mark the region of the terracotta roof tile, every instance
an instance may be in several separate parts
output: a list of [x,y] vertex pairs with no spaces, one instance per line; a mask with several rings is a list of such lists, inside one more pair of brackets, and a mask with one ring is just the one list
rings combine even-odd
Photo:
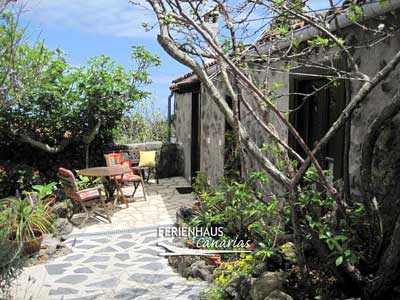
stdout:
[[[188,85],[197,81],[198,81],[197,75],[195,75],[193,71],[191,71],[173,80],[171,86],[170,85],[170,90],[175,90],[179,88],[179,86],[181,86]],[[211,61],[211,62],[204,64],[204,68],[206,69],[217,64],[217,61],[215,60]]]

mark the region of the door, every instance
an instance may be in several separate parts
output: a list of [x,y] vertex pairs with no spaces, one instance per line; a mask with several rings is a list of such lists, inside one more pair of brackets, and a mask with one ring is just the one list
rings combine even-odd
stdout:
[[[294,91],[297,95],[290,102],[290,108],[293,112],[290,115],[290,121],[302,137],[307,145],[312,149],[315,145],[327,132],[330,127],[336,120],[346,105],[345,96],[344,82],[340,82],[336,85],[325,89],[322,88],[328,82],[324,79],[303,80],[299,79],[294,81]],[[334,180],[343,177],[344,134],[344,128],[341,128],[336,134],[318,154],[317,157],[321,165],[325,170],[330,169],[333,173]],[[290,145],[303,157],[306,156],[300,145],[290,136],[289,141]],[[304,96],[310,94],[318,89],[318,91],[308,98]]]
[[192,93],[192,113],[191,136],[191,179],[192,184],[196,176],[196,173],[200,171],[200,140],[201,136],[200,131],[201,133],[200,127],[201,123],[200,110],[200,94],[197,92]]

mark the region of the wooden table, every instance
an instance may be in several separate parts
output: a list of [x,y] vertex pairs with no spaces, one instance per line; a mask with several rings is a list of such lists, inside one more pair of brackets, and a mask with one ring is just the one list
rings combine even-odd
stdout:
[[105,181],[108,178],[114,179],[115,184],[117,192],[117,193],[116,197],[114,201],[114,205],[115,207],[117,200],[118,202],[118,200],[120,196],[124,204],[128,207],[128,202],[121,188],[121,183],[117,180],[117,176],[121,176],[124,174],[132,172],[130,171],[132,170],[128,167],[124,166],[110,166],[108,167],[96,167],[79,170],[79,173],[85,176],[94,177],[100,177],[104,179]]

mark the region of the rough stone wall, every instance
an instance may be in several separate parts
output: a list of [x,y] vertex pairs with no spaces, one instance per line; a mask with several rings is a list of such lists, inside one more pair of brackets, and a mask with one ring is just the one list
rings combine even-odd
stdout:
[[[383,225],[383,229],[386,234],[385,236],[389,236],[397,217],[397,213],[400,208],[400,190],[399,186],[400,164],[400,154],[399,149],[400,139],[399,134],[400,126],[399,115],[391,121],[389,126],[383,128],[374,150],[374,157],[372,163],[372,171],[374,191],[382,216]],[[377,86],[369,95],[362,105],[354,111],[351,126],[351,132],[349,158],[349,171],[352,195],[361,197],[360,189],[361,185],[360,170],[361,165],[362,145],[369,127],[372,122],[380,113],[385,106],[389,104],[394,94],[399,91],[400,67],[398,66],[383,83]],[[400,48],[400,37],[394,37],[382,43],[375,47],[359,49],[354,54],[355,59],[360,61],[360,70],[370,76],[376,74],[393,56]],[[370,38],[370,35],[359,29],[355,29],[350,33],[349,38],[358,42]],[[352,81],[351,88],[353,96],[361,84]],[[369,26],[377,27],[379,23],[378,21],[370,21]]]
[[175,93],[175,120],[174,122],[176,138],[176,143],[182,148],[183,154],[184,168],[183,173],[185,178],[190,181],[191,173],[191,135],[192,101],[192,93],[187,93],[181,94]]
[[[268,69],[267,66],[258,64],[250,67],[254,70],[253,78],[256,82],[264,84],[269,88],[272,89],[274,83],[281,83],[280,87],[276,91],[277,94],[289,94],[289,77],[287,73],[278,72],[274,72]],[[262,148],[264,144],[270,144],[271,142],[269,136],[261,129],[259,124],[242,103],[240,108],[241,114],[241,119],[249,134],[256,143],[258,147]],[[287,140],[287,130],[272,112],[264,116],[258,111],[257,112],[258,116],[262,119],[265,118],[272,123],[277,134]],[[246,175],[253,171],[258,171],[262,169],[258,162],[249,154],[245,153],[244,157],[243,168]],[[281,111],[287,111],[289,107],[289,99],[287,95],[276,99],[275,103]],[[257,106],[256,102],[252,96],[248,94],[243,90],[243,96],[248,103],[255,109]],[[273,190],[277,191],[278,188],[271,179],[271,183],[268,189],[269,192]],[[267,153],[268,157],[273,161],[274,155],[270,149]],[[281,65],[275,64],[274,67],[278,68]]]
[[177,176],[183,176],[184,163],[183,162],[183,150],[181,146],[177,144],[173,143],[163,142],[145,142],[147,143],[128,144],[124,146],[124,151],[128,152],[132,159],[139,159],[140,155],[140,151],[156,151],[157,171],[158,178],[167,178]]
[[[207,92],[202,87],[201,96],[201,134],[200,165],[200,169],[207,177],[209,184],[216,185],[220,177],[224,175],[224,146],[225,140],[224,136],[225,130],[225,118],[215,103],[209,96]],[[219,87],[222,93],[224,93],[224,88],[221,84]]]
[[[359,195],[360,183],[360,175],[361,147],[370,124],[388,103],[398,89],[400,76],[400,68],[399,65],[386,80],[372,91],[362,105],[354,111],[351,126],[351,140],[349,158],[350,164],[349,168],[351,187],[354,194]],[[400,38],[392,38],[375,47],[358,49],[354,54],[355,59],[360,62],[360,70],[370,76],[376,74],[391,58],[400,48]],[[370,38],[370,35],[359,29],[353,29],[350,34],[349,38],[357,42]],[[361,86],[358,82],[351,82],[351,92],[353,96]],[[370,22],[369,26],[377,26],[378,22]]]
[[[349,170],[352,195],[360,196],[360,171],[361,149],[368,127],[374,119],[389,102],[391,98],[397,90],[400,77],[400,66],[387,79],[373,90],[361,107],[355,110],[351,124],[351,129],[349,157]],[[216,183],[219,176],[223,174],[224,157],[223,152],[225,121],[218,108],[207,95],[206,91],[202,91],[201,100],[202,121],[201,168],[208,176],[212,183]],[[353,55],[360,64],[361,71],[371,76],[381,69],[400,48],[400,37],[393,37],[373,47],[362,47],[355,50]],[[400,165],[400,155],[395,156],[397,142],[392,139],[399,134],[393,134],[398,125],[394,120],[389,133],[385,131],[380,140],[381,149],[393,154],[374,161],[374,174],[377,187],[381,194],[393,194],[394,185],[385,181],[387,168],[382,166],[391,164]],[[253,68],[260,71],[255,71],[255,78],[257,82],[271,84],[278,82],[282,84],[276,92],[278,94],[287,94],[291,88],[291,78],[286,72],[275,72],[269,71],[268,66],[258,65]],[[185,137],[190,127],[190,107],[192,101],[178,101],[187,95],[178,95],[177,107],[180,111],[181,119],[177,124],[177,136],[180,143],[184,144]],[[269,142],[268,137],[260,130],[258,125],[242,104],[241,109],[241,120],[250,134],[259,146]],[[358,43],[373,38],[372,34],[357,27],[348,27],[344,30],[347,42]],[[275,116],[269,114],[268,116],[281,137],[288,137],[287,130]],[[256,170],[260,168],[252,157],[246,156],[244,170]],[[276,104],[280,110],[285,111],[289,109],[289,97],[282,97],[277,100]],[[356,81],[350,81],[351,97],[359,90],[360,83]],[[380,20],[370,20],[367,25],[373,28],[377,28]],[[184,164],[190,166],[190,142],[188,151],[186,151],[185,158],[189,158]],[[252,97],[245,94],[246,99],[255,107]],[[316,55],[312,60],[322,61],[324,57]],[[224,94],[224,89],[220,86],[220,91]],[[390,19],[394,22],[398,24],[398,20]],[[386,16],[386,21],[392,16]],[[397,178],[392,173],[391,178]]]

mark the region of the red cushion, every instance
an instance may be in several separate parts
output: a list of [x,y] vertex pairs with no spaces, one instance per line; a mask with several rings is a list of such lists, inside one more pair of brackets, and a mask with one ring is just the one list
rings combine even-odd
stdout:
[[65,177],[70,178],[73,180],[75,180],[75,178],[72,172],[72,171],[69,170],[64,168],[60,167],[58,171],[59,173],[60,174]]
[[[137,181],[141,180],[141,177],[132,173],[127,173],[129,174],[125,174],[121,176],[116,176],[117,180],[120,181],[124,182]],[[122,176],[122,181],[121,179]]]
[[101,197],[100,196],[99,191],[97,189],[94,189],[90,190],[85,190],[78,192],[78,194],[80,198],[81,201],[89,200],[97,198]]

